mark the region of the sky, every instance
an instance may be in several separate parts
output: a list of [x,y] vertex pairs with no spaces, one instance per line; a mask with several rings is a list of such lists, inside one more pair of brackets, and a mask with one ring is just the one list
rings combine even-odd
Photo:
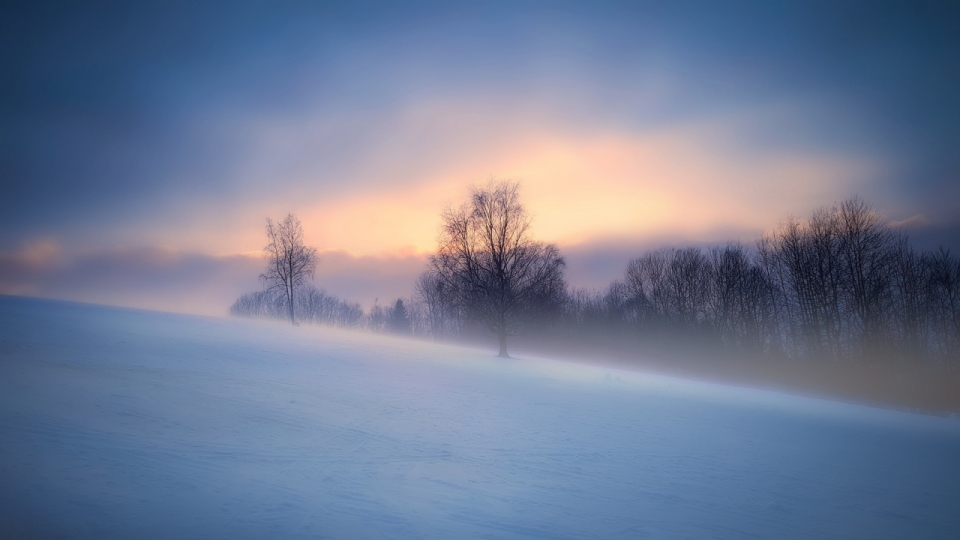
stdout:
[[469,187],[491,178],[519,180],[536,237],[561,247],[571,285],[599,289],[621,275],[628,260],[653,247],[753,241],[789,218],[856,195],[865,199],[925,248],[960,244],[960,4],[927,2],[377,2],[12,2],[0,12],[0,292],[221,316],[241,293],[260,289],[265,220],[295,213],[303,222],[306,241],[321,253],[313,286],[366,306],[408,295],[435,246],[443,208],[464,201]]

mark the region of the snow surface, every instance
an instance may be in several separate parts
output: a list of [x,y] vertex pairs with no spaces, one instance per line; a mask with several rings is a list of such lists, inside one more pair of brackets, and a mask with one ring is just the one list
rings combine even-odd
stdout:
[[294,328],[275,323],[178,315],[0,296],[0,527],[7,538],[438,538],[960,538],[960,421],[540,359],[502,360],[482,351],[319,328]]

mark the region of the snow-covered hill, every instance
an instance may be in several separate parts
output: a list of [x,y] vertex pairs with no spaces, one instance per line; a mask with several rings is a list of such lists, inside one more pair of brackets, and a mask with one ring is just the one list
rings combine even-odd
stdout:
[[439,538],[960,538],[960,422],[956,421],[541,359],[501,360],[481,351],[327,329],[139,311],[0,296],[0,529],[10,538]]

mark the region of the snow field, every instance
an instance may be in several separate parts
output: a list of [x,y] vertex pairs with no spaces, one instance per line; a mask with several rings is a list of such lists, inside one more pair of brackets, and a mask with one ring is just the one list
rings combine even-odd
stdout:
[[731,538],[960,538],[960,422],[950,420],[542,359],[501,360],[483,351],[319,328],[292,328],[277,323],[198,317],[0,296],[0,533],[12,538]]

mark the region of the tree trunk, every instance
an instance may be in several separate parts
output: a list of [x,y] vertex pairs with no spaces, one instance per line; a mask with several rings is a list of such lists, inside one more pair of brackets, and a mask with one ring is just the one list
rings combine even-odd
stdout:
[[499,352],[498,356],[502,358],[510,358],[510,357],[507,351],[507,337],[506,332],[502,332],[498,334],[499,342]]
[[290,320],[293,326],[299,326],[295,320],[294,311],[294,303],[292,291],[288,295],[288,304]]

